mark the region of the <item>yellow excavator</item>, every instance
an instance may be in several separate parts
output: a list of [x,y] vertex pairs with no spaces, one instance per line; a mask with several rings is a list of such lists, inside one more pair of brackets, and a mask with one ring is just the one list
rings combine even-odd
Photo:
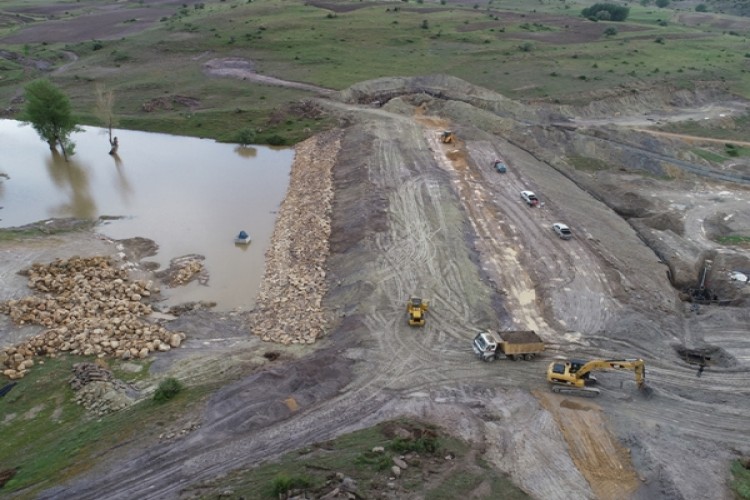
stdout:
[[641,359],[628,359],[594,360],[588,361],[572,359],[564,361],[555,361],[550,364],[547,371],[547,379],[551,386],[551,390],[557,393],[591,397],[599,396],[599,390],[589,387],[597,381],[591,374],[594,371],[613,369],[632,370],[635,374],[637,387],[641,390],[648,391],[645,382],[645,362]]
[[441,142],[445,144],[450,144],[454,143],[455,137],[453,132],[448,130],[447,130],[441,133]]
[[429,302],[417,297],[411,297],[407,302],[407,306],[408,322],[410,326],[424,326],[425,322],[425,314],[429,307]]

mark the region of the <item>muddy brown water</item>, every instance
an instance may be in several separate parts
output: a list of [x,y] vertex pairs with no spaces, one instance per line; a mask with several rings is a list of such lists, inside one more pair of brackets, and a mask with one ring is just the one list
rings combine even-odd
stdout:
[[[101,216],[122,216],[98,226],[97,231],[113,239],[122,239],[140,236],[154,240],[159,246],[158,255],[148,258],[166,268],[172,258],[188,254],[203,255],[210,277],[207,287],[196,283],[176,289],[162,288],[168,305],[189,301],[214,301],[218,310],[248,309],[253,306],[264,268],[264,253],[269,244],[278,208],[286,192],[294,151],[288,148],[279,149],[264,147],[242,148],[209,140],[134,131],[116,130],[120,145],[118,157],[110,156],[106,130],[90,127],[74,135],[75,154],[68,163],[55,156],[30,127],[11,120],[0,120],[0,172],[8,175],[10,179],[0,179],[0,227],[14,227],[49,218],[71,217],[95,219]],[[247,231],[253,240],[248,246],[234,245],[234,238],[241,229]]]

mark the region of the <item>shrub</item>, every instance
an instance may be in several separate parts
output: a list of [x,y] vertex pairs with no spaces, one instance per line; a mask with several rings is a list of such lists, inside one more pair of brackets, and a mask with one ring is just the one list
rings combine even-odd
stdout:
[[707,6],[704,4],[700,4],[695,7],[695,11],[698,12],[707,12],[708,10]]
[[534,46],[531,42],[525,42],[517,47],[522,51],[525,52],[529,52],[533,50]]
[[655,5],[656,3],[656,6],[661,8],[665,8],[670,4],[670,0],[656,0]]
[[152,399],[157,402],[165,402],[176,396],[183,388],[182,384],[175,378],[170,377],[163,380],[159,385]]
[[272,482],[272,492],[275,497],[285,497],[288,492],[293,489],[302,489],[309,488],[312,483],[307,477],[301,476],[290,476],[284,473],[281,473],[275,477]]
[[286,144],[286,138],[277,134],[275,134],[267,138],[267,142],[269,145],[276,146],[282,146]]
[[618,31],[616,28],[612,27],[608,27],[608,28],[604,30],[603,34],[608,37],[614,36],[617,35]]
[[608,20],[620,22],[625,21],[629,14],[629,8],[609,3],[596,3],[590,7],[583,9],[580,13],[585,17],[593,20],[604,19],[599,17],[599,13],[606,11],[609,16]]
[[255,142],[256,137],[255,133],[252,129],[244,128],[237,131],[232,141],[242,146],[246,146]]
[[411,452],[415,452],[423,454],[434,454],[438,452],[440,448],[439,444],[439,440],[436,436],[428,435],[424,435],[413,439],[395,438],[389,445],[389,447],[392,451],[403,454]]

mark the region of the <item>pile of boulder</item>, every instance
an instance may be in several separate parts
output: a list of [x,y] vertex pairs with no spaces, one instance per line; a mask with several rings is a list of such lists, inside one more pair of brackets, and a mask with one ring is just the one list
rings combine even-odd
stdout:
[[47,329],[17,345],[0,349],[0,370],[10,379],[21,379],[34,364],[33,357],[40,354],[53,357],[59,352],[98,357],[113,356],[123,359],[144,358],[151,352],[168,350],[180,346],[185,337],[184,333],[172,332],[157,324],[147,322],[142,318],[152,312],[151,307],[141,301],[160,291],[150,281],[140,280],[130,281],[127,271],[116,268],[108,257],[74,258],[66,260],[59,259],[49,264],[35,264],[20,273],[28,277],[29,287],[43,294],[0,303],[0,312],[9,315],[17,324],[37,324]]
[[162,271],[156,272],[156,277],[163,281],[170,287],[184,286],[192,281],[196,280],[203,285],[207,285],[208,281],[208,274],[203,262],[206,257],[196,254],[190,254],[172,259],[168,268]]
[[71,388],[76,392],[75,401],[89,411],[100,416],[126,408],[134,403],[135,399],[128,396],[129,389],[125,383],[115,378],[110,370],[98,364],[85,362],[75,364],[73,368],[73,376],[70,381]]
[[[322,307],[322,300],[327,290],[325,265],[329,252],[329,242],[333,194],[332,170],[340,145],[340,137],[337,132],[330,132],[308,139],[296,147],[296,154],[287,195],[280,208],[270,246],[266,253],[266,269],[254,311],[250,318],[252,331],[263,340],[286,344],[313,343],[325,332],[327,319]],[[324,156],[319,151],[327,151]]]

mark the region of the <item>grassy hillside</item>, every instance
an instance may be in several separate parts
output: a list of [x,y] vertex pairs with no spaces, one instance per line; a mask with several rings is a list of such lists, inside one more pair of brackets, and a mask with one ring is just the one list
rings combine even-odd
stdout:
[[[116,92],[115,110],[123,127],[174,132],[232,140],[237,130],[246,127],[258,131],[261,141],[280,134],[288,144],[329,125],[326,120],[303,115],[287,108],[288,103],[314,95],[307,91],[265,85],[237,79],[206,77],[201,66],[211,58],[236,57],[252,61],[259,74],[341,90],[358,81],[384,76],[447,73],[518,99],[545,99],[567,102],[585,101],[587,93],[624,85],[646,86],[668,84],[687,88],[697,81],[722,81],[733,93],[750,97],[750,44],[744,35],[750,26],[750,19],[696,10],[688,0],[673,1],[667,9],[632,2],[627,22],[591,22],[579,14],[592,1],[543,1],[531,3],[524,0],[360,2],[349,1],[231,0],[167,5],[146,2],[128,4],[135,14],[113,26],[118,30],[145,20],[144,6],[166,13],[135,33],[110,40],[106,33],[114,28],[102,23],[100,35],[91,39],[54,43],[3,43],[17,57],[0,58],[0,100],[5,108],[20,109],[17,99],[25,82],[46,75],[67,91],[86,122],[94,124],[95,88],[96,83]],[[85,15],[95,11],[96,1],[72,11],[73,6],[43,9],[47,1],[4,3],[0,36],[17,34],[52,16],[59,20],[85,22]],[[55,67],[69,62],[67,71],[52,73],[35,69],[31,60],[51,62]],[[151,112],[143,111],[144,104],[156,101],[161,105]]]

